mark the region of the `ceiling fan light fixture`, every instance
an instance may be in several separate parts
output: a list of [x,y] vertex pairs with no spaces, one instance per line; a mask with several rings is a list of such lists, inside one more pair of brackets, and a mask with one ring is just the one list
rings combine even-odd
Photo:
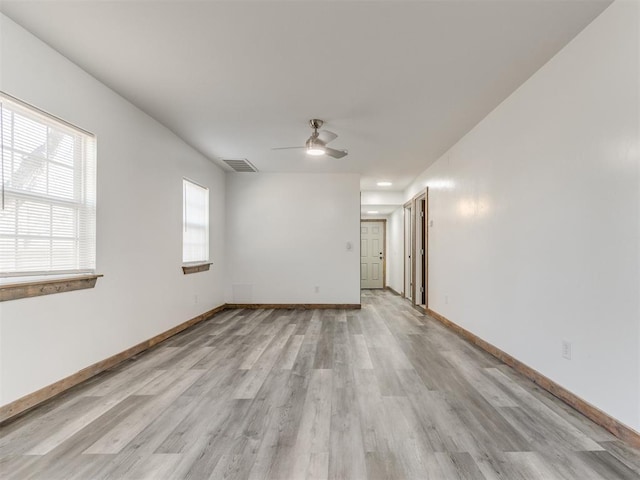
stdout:
[[313,156],[321,156],[325,154],[325,150],[322,147],[318,146],[309,146],[306,151],[307,154]]
[[311,138],[308,139],[306,143],[306,154],[313,156],[323,156],[326,152],[324,144],[317,137],[317,132],[314,132]]
[[327,146],[328,143],[336,139],[338,135],[327,130],[318,131],[324,122],[318,119],[311,119],[309,124],[313,130],[312,134],[306,141],[304,146],[286,147],[280,147],[272,148],[272,150],[304,149],[307,154],[311,156],[325,156],[337,159],[345,157],[348,153],[346,149],[339,150]]

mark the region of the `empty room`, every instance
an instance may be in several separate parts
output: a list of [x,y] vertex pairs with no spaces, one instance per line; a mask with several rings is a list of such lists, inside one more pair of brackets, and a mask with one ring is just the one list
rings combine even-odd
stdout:
[[272,479],[593,480],[640,479],[640,0],[310,0],[306,1],[138,0],[0,0],[0,478],[10,480]]

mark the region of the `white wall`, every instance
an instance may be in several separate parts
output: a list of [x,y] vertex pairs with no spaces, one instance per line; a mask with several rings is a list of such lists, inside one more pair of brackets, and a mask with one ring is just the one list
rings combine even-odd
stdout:
[[[244,174],[228,173],[227,178],[227,274],[229,281],[227,301],[233,303],[329,303],[360,304],[359,280],[360,206],[359,176],[352,174]],[[346,249],[347,242],[351,243],[351,250]]]
[[387,228],[387,285],[397,292],[402,294],[404,289],[404,266],[403,262],[404,256],[403,238],[404,226],[404,207],[400,206],[388,217]]
[[398,191],[361,191],[361,205],[403,205],[404,192]]
[[[640,125],[638,2],[616,2],[422,175],[405,193],[407,199],[428,184],[430,188],[430,215],[435,224],[430,231],[429,307],[527,364],[636,430],[640,430]],[[561,341],[571,341],[573,349],[571,361],[561,358]]]
[[[169,131],[7,18],[0,15],[1,52],[0,89],[96,134],[98,142],[97,251],[97,271],[104,275],[93,289],[0,303],[0,382],[2,389],[0,404],[8,403],[149,338],[212,308],[224,303],[224,175],[216,166],[189,147]],[[181,269],[182,176],[188,177],[210,188],[211,218],[210,247],[213,269],[208,272],[183,276]]]

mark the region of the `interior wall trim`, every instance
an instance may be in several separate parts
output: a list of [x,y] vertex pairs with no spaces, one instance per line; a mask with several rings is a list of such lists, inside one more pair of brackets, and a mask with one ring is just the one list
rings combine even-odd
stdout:
[[85,275],[69,276],[45,278],[37,281],[0,284],[0,302],[53,294],[85,289],[90,289],[95,287],[98,278],[104,277],[102,274],[87,274]]
[[223,304],[199,315],[151,338],[103,360],[86,367],[75,373],[5,405],[0,407],[0,426],[14,420],[21,415],[79,384],[156,345],[190,327],[215,316],[225,310],[232,309],[355,309],[361,309],[361,304]]
[[395,295],[398,296],[403,297],[403,295],[399,292],[393,288],[389,286],[386,286],[385,289],[389,291]]
[[607,430],[615,436],[639,449],[640,447],[640,433],[587,402],[547,377],[503,351],[431,309],[427,309],[426,313],[462,337],[480,348],[520,373],[580,413]]
[[226,304],[226,308],[231,309],[361,309],[361,304]]

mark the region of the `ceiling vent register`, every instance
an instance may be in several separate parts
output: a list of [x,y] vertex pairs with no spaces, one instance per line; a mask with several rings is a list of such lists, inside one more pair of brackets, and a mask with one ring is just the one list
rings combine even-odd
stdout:
[[244,173],[249,172],[257,172],[257,168],[253,165],[246,159],[227,159],[223,161],[235,171]]

